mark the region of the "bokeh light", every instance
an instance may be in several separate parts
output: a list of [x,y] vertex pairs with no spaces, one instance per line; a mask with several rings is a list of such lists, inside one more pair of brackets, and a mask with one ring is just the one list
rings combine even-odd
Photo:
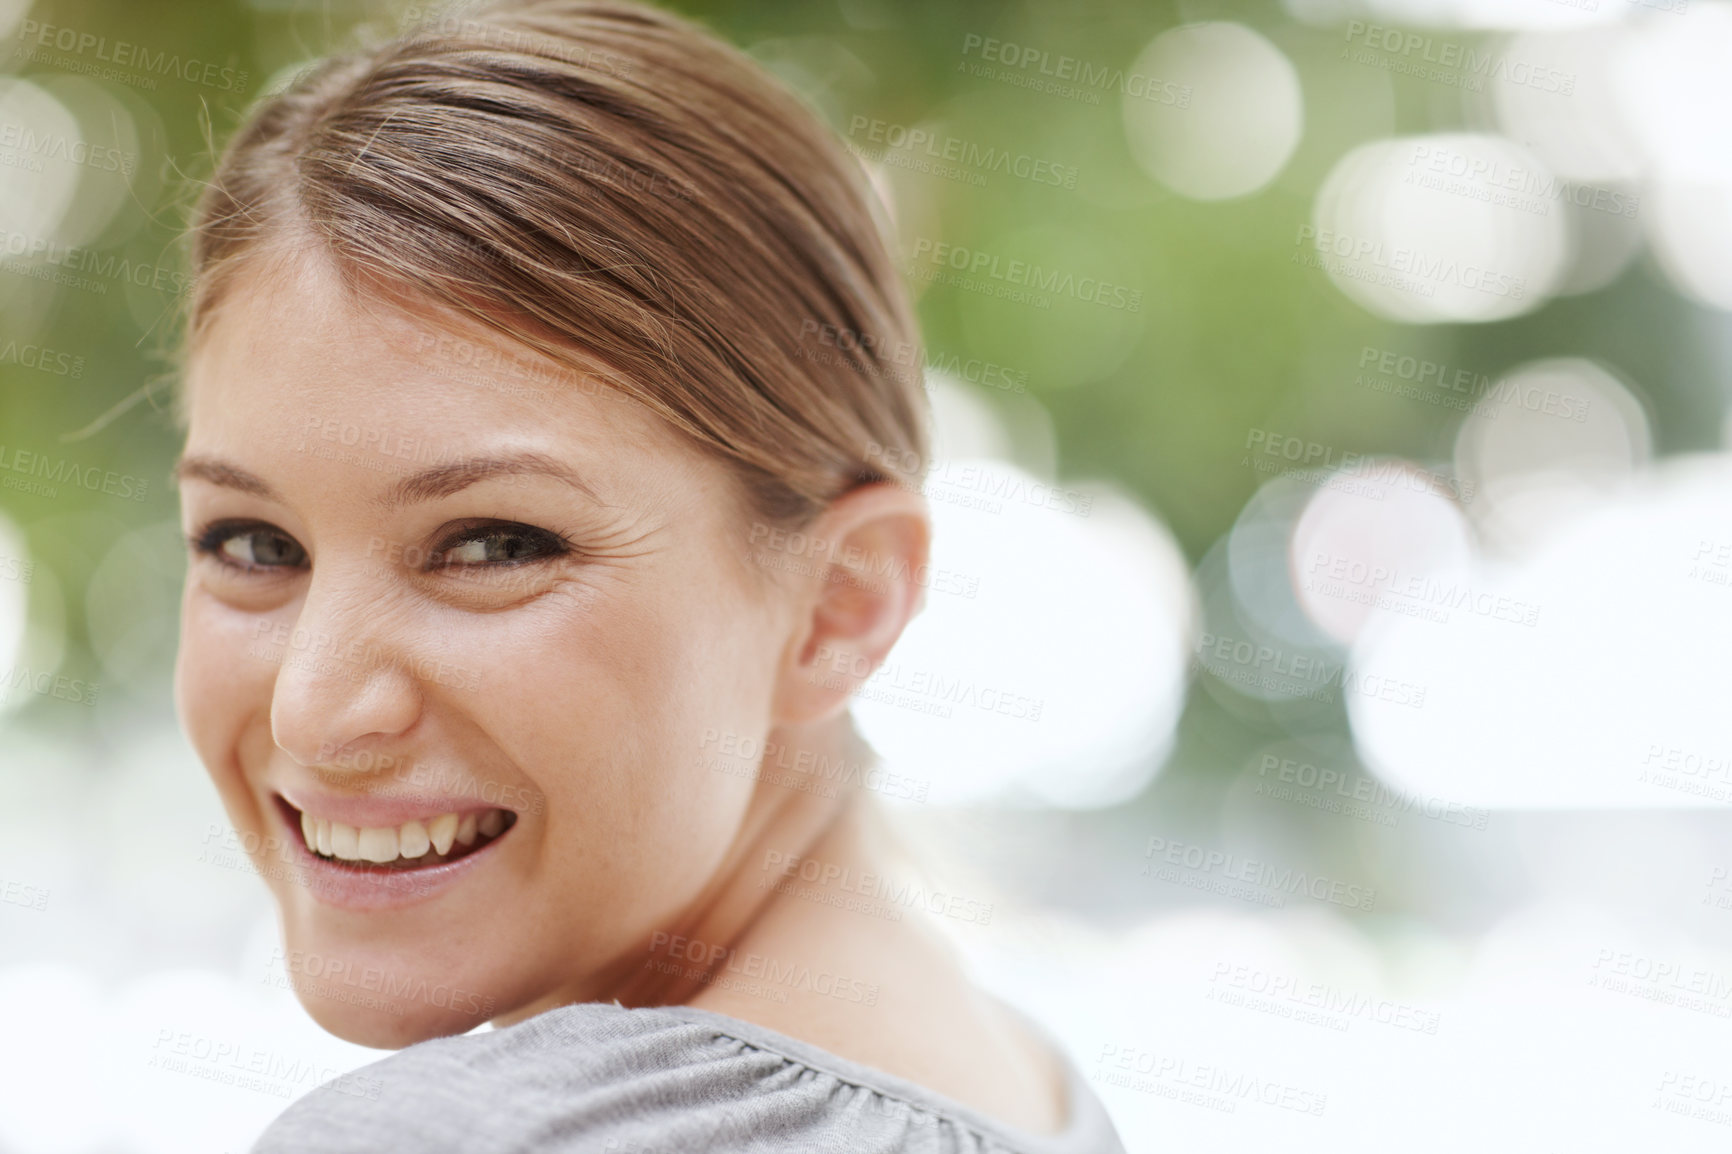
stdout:
[[994,799],[1082,808],[1114,804],[1142,790],[1170,746],[1185,690],[1185,656],[1194,613],[1186,568],[1169,534],[1131,501],[1105,488],[1039,478],[1001,457],[977,455],[1011,443],[988,408],[958,383],[939,378],[934,393],[938,451],[960,455],[936,457],[925,488],[935,521],[931,583],[922,612],[858,695],[854,708],[862,732],[894,769],[930,783],[929,801],[949,805]]
[[1569,233],[1560,211],[1532,191],[1553,179],[1536,156],[1510,141],[1486,134],[1455,133],[1405,138],[1362,146],[1343,158],[1318,192],[1310,233],[1302,234],[1303,252],[1315,258],[1343,293],[1377,315],[1410,323],[1502,320],[1525,313],[1543,304],[1565,272],[1569,258]]
[[[38,159],[29,150],[19,155],[19,162],[0,167],[0,226],[6,237],[6,256],[11,259],[40,260],[56,235],[74,201],[83,172],[82,166],[53,159]],[[77,117],[43,87],[18,78],[0,76],[0,120],[42,141],[43,150],[66,151],[81,138]]]
[[1553,358],[1520,366],[1491,385],[1479,401],[1473,417],[1461,423],[1455,445],[1455,467],[1473,495],[1468,507],[1484,539],[1505,550],[1518,550],[1574,514],[1597,506],[1607,493],[1634,479],[1647,466],[1652,450],[1649,421],[1642,405],[1629,388],[1600,363],[1580,358]]
[[1355,666],[1399,667],[1408,680],[1426,687],[1422,709],[1364,695],[1348,700],[1356,744],[1367,765],[1399,788],[1497,808],[1721,806],[1732,800],[1732,731],[1723,702],[1729,687],[1723,656],[1732,644],[1732,615],[1727,612],[1732,545],[1725,543],[1732,505],[1732,472],[1721,458],[1676,461],[1603,498],[1511,565],[1484,564],[1461,579],[1446,622],[1393,616],[1362,632],[1352,654]]
[[1292,532],[1289,558],[1291,577],[1299,599],[1318,626],[1343,643],[1351,643],[1368,622],[1392,614],[1426,616],[1434,588],[1449,585],[1470,560],[1472,548],[1466,525],[1452,499],[1416,470],[1409,474],[1415,483],[1389,486],[1378,502],[1324,488],[1317,492]]
[[1249,195],[1273,179],[1295,150],[1304,126],[1304,102],[1297,71],[1278,47],[1247,27],[1233,23],[1187,25],[1159,35],[1137,58],[1132,68],[1148,88],[1124,93],[1122,104],[1126,132],[1133,157],[1155,178],[1189,198],[1213,200]]

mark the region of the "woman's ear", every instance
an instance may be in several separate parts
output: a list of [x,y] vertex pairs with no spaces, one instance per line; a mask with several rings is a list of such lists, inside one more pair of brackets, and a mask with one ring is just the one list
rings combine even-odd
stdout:
[[[917,491],[887,481],[859,487],[837,499],[809,527],[783,536],[783,547],[801,555],[791,569],[800,574],[800,611],[778,672],[774,709],[776,723],[795,724],[819,720],[842,711],[851,696],[880,665],[909,622],[923,606],[929,571],[931,524],[925,498]],[[775,534],[768,543],[776,549]]]

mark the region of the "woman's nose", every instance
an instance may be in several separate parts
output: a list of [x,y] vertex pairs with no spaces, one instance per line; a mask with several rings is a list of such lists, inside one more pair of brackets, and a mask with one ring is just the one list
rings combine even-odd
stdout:
[[270,714],[273,741],[301,765],[329,763],[335,751],[367,738],[396,737],[415,725],[423,706],[422,688],[413,674],[416,634],[406,608],[371,583],[339,584],[335,579],[322,582],[316,572],[288,644],[284,649],[274,686]]

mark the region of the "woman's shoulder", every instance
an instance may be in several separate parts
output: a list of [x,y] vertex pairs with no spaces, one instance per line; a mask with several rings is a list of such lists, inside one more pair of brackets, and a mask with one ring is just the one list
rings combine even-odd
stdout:
[[917,1085],[743,1020],[686,1005],[631,1010],[610,1002],[563,1006],[507,1028],[421,1042],[316,1089],[284,1111],[253,1147],[254,1154],[319,1151],[323,1154],[372,1154],[387,1151],[518,1151],[539,1154],[668,1154],[689,1151],[804,1151],[828,1149],[939,1154],[988,1151],[1009,1154],[1123,1154],[1099,1100],[1067,1062],[1072,1117],[1060,1135],[1019,1133]]

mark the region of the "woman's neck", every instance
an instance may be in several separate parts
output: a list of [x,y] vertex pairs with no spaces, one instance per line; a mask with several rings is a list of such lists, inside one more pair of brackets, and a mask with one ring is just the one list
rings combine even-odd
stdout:
[[[877,855],[865,828],[876,825],[874,810],[860,788],[870,751],[859,742],[845,716],[813,725],[776,728],[767,738],[754,794],[737,836],[708,883],[678,918],[659,928],[642,947],[623,958],[602,996],[632,1006],[687,1003],[723,987],[765,936],[786,942],[788,913],[800,914],[802,903],[780,886],[789,865],[819,860],[819,869],[871,871]],[[839,774],[833,782],[797,767],[856,766],[860,772]],[[778,969],[798,963],[796,958],[776,959]]]
[[[628,1007],[687,1004],[764,1026],[857,1062],[904,1077],[1026,1130],[1051,1133],[1061,1127],[1066,1114],[1062,1069],[1048,1049],[998,1003],[972,986],[949,941],[929,922],[923,904],[877,896],[925,892],[905,867],[880,812],[860,787],[871,758],[844,717],[824,726],[779,729],[771,733],[748,814],[721,865],[684,916],[658,930],[604,979],[590,1000],[615,1000]],[[833,793],[823,792],[824,776],[798,767],[844,766]]]

